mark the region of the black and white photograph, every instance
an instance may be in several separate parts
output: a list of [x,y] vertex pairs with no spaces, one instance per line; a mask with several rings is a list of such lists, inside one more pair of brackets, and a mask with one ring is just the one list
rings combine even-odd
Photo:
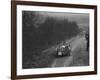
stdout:
[[12,33],[11,38],[12,42],[11,43],[12,50],[11,53],[12,55],[11,60],[11,64],[12,78],[15,79],[43,78],[48,77],[70,76],[79,75],[85,75],[96,74],[97,72],[97,23],[97,7],[94,5],[81,5],[54,3],[38,2],[34,2],[14,1],[16,2],[12,2],[12,24],[11,29]]
[[89,14],[83,13],[77,13],[59,12],[52,12],[34,11],[22,11],[22,44],[23,54],[22,52],[23,66],[21,66],[25,69],[30,68],[45,68],[50,67],[48,68],[57,67],[63,67],[82,66],[89,66]]

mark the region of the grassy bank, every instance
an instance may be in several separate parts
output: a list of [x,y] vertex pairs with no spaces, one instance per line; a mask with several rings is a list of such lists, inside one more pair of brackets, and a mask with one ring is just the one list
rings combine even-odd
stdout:
[[77,47],[73,52],[72,54],[73,58],[72,63],[71,62],[70,66],[88,66],[89,64],[89,53],[90,52],[86,51],[86,44],[84,39],[81,40],[83,41],[77,41],[81,44],[78,46]]
[[54,53],[50,53],[44,52],[46,53],[39,53],[35,54],[32,56],[30,56],[32,57],[27,59],[27,63],[25,63],[23,64],[23,68],[46,68],[50,66],[52,62],[55,58]]

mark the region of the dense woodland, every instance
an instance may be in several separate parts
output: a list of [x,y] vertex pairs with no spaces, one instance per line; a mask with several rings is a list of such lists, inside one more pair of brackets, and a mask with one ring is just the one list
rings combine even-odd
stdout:
[[[63,41],[67,39],[73,38],[72,37],[77,35],[79,32],[80,31],[78,26],[76,22],[71,22],[66,19],[63,19],[59,20],[52,17],[46,17],[45,22],[41,24],[37,25],[37,26],[39,27],[35,27],[36,22],[35,19],[36,21],[36,16],[35,12],[31,11],[23,11],[22,20],[22,28],[23,32],[22,30],[23,38],[23,67],[26,68],[27,68],[27,64],[29,65],[30,63],[30,66],[32,62],[32,66],[37,67],[34,62],[38,59],[39,59],[40,54],[41,56],[41,51],[52,46],[56,44],[58,44]],[[40,22],[36,23],[38,24]],[[38,20],[38,15],[37,18]]]

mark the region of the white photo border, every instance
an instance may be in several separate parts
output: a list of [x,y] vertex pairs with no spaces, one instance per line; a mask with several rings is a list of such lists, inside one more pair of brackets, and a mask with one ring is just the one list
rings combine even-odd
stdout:
[[[16,14],[17,18],[17,54],[16,52],[17,56],[17,75],[29,75],[33,74],[31,75],[41,74],[45,74],[58,73],[62,73],[77,72],[83,72],[90,71],[94,71],[95,67],[94,69],[94,9],[89,9],[73,8],[68,8],[52,7],[42,6],[38,6],[22,5],[17,5],[17,16]],[[90,23],[89,21],[90,25],[89,23],[90,27],[89,25],[90,31],[90,54],[89,52],[90,57],[89,55],[90,59],[89,57],[90,61],[89,59],[90,63],[89,61],[90,65],[89,66],[73,67],[69,67],[53,68],[49,68],[33,69],[22,69],[22,10],[35,11],[42,11],[57,12],[69,12],[73,13],[71,12],[76,13],[89,13],[90,17],[89,18]]]

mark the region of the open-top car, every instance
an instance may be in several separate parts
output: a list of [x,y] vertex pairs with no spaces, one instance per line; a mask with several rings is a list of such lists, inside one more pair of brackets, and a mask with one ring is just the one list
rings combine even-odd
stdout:
[[56,53],[57,56],[70,56],[71,54],[71,46],[69,45],[62,45],[58,47]]

